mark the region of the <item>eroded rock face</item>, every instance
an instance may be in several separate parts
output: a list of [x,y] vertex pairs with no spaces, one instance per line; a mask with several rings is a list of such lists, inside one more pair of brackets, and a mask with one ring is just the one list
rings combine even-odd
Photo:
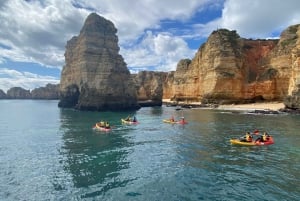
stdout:
[[290,78],[289,83],[288,95],[284,101],[285,106],[290,109],[294,109],[299,110],[300,108],[300,26],[299,24],[297,25],[291,26],[282,34],[283,36],[282,44],[283,48],[282,49],[286,48],[290,50],[291,56],[290,58],[291,62],[291,74]]
[[[206,103],[231,103],[252,101],[259,100],[283,100],[288,93],[290,87],[291,71],[292,62],[293,62],[295,75],[297,67],[298,50],[291,44],[295,44],[295,32],[296,28],[292,28],[293,31],[284,31],[281,36],[281,40],[257,40],[243,39],[234,31],[223,29],[215,31],[210,35],[206,43],[201,46],[195,56],[192,60],[185,59],[180,61],[174,74],[173,85],[166,93],[175,100],[184,101],[200,101]],[[294,82],[298,78],[293,78]]]
[[30,90],[27,90],[20,87],[14,87],[10,88],[7,92],[7,98],[12,99],[30,99],[31,97],[31,95]]
[[62,70],[60,86],[60,98],[59,107],[72,107],[83,110],[123,110],[138,109],[139,107],[137,100],[136,90],[125,62],[119,52],[118,39],[116,35],[117,30],[114,26],[113,23],[92,12],[87,18],[81,31],[79,36],[73,38],[67,42],[65,56],[66,63]]
[[0,88],[0,99],[5,99],[6,97],[6,93],[2,90]]
[[50,100],[59,99],[59,85],[52,84],[48,84],[44,87],[41,87],[34,89],[31,91],[31,95],[32,99],[45,99]]
[[163,92],[163,85],[167,75],[167,73],[163,72],[143,71],[142,71],[137,74],[133,75],[137,91],[138,100],[140,105],[143,106],[161,106],[162,104]]

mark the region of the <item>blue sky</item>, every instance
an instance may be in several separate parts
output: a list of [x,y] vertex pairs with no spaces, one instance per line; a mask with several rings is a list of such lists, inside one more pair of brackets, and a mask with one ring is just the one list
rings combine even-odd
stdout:
[[61,70],[64,64],[64,55],[66,42],[73,36],[78,35],[86,18],[91,12],[95,12],[113,22],[118,31],[120,52],[132,74],[141,70],[167,71],[175,70],[179,60],[185,58],[192,59],[200,46],[204,43],[211,32],[219,28],[226,28],[230,30],[236,30],[241,37],[248,38],[278,38],[281,32],[289,26],[300,23],[300,0],[211,0],[139,0],[41,0],[1,0],[0,5],[0,20],[1,24],[0,35],[0,88],[6,92],[9,88],[17,86],[32,90],[37,87],[44,86],[48,83],[59,83]]

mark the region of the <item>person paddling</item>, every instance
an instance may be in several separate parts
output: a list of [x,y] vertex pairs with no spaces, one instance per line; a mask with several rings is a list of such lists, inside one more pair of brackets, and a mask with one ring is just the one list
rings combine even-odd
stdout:
[[270,136],[267,132],[264,132],[263,135],[259,136],[255,141],[256,142],[267,142],[269,140]]
[[253,139],[250,133],[251,132],[246,132],[245,136],[240,139],[240,141],[245,142],[252,142]]
[[255,129],[253,133],[254,135],[258,135],[259,134],[259,130],[257,129]]

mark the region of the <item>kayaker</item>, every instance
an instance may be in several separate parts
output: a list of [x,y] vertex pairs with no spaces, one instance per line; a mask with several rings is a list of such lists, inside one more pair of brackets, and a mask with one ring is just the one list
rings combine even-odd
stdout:
[[110,127],[109,123],[107,121],[105,124],[105,128],[109,129]]
[[252,138],[253,139],[250,133],[251,132],[246,132],[246,134],[240,141],[248,142],[252,142]]
[[174,116],[172,115],[170,119],[171,122],[175,122]]
[[137,120],[135,116],[133,118],[133,122],[137,122]]
[[253,134],[258,135],[259,134],[259,130],[257,129],[255,129],[253,133]]
[[103,127],[104,125],[104,121],[101,120],[98,125],[99,127]]
[[185,118],[183,117],[181,117],[181,123],[184,124],[185,122]]
[[262,136],[262,141],[265,142],[269,140],[270,135],[266,132],[264,132]]

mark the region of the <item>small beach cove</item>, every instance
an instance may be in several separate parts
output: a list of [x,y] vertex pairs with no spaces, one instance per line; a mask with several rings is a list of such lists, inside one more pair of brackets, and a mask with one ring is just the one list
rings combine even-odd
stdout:
[[283,102],[261,102],[242,104],[203,104],[200,102],[176,102],[172,101],[169,99],[163,99],[163,103],[167,106],[179,107],[186,108],[213,108],[223,110],[232,110],[251,111],[259,110],[266,111],[279,111],[285,108],[285,106]]

